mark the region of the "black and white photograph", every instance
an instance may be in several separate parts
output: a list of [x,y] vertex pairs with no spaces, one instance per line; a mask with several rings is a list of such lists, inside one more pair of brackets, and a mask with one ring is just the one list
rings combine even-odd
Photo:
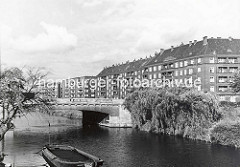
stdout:
[[0,167],[240,167],[240,0],[74,0],[0,0]]

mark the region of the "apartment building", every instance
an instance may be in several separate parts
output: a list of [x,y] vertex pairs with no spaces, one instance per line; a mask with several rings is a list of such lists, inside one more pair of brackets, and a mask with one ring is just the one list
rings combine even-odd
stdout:
[[234,94],[230,88],[230,84],[232,80],[233,75],[240,70],[240,39],[235,39],[231,38],[225,39],[219,38],[209,38],[208,39],[206,35],[201,41],[194,40],[189,42],[189,44],[182,44],[177,47],[172,47],[166,50],[161,50],[161,52],[157,55],[149,62],[145,66],[146,71],[144,74],[145,78],[152,79],[160,79],[164,80],[168,79],[168,81],[172,82],[174,86],[179,85],[181,82],[183,86],[191,80],[192,82],[197,81],[196,88],[197,89],[205,92],[208,91],[212,92],[218,96],[220,100],[233,101],[240,101],[239,94]]
[[[95,84],[94,83],[96,79],[96,77],[94,76],[80,76],[82,77],[77,77],[66,79],[62,81],[62,97],[65,98],[95,98],[96,89],[94,88]],[[91,87],[91,80],[92,82],[93,80],[92,84],[93,83]]]
[[60,94],[62,93],[61,88],[61,83],[57,82],[53,82],[55,83],[42,83],[41,85],[37,85],[40,87],[38,87],[40,94],[42,98],[46,98],[50,99],[59,98],[63,95]]
[[134,79],[142,79],[143,75],[142,70],[143,72],[145,68],[144,66],[146,63],[150,61],[151,57],[149,58],[135,60],[131,62],[128,61],[125,63],[114,65],[110,67],[105,67],[97,76],[98,85],[97,88],[97,97],[107,98],[111,98],[122,99],[126,97],[127,93],[128,93],[134,90],[133,83]]

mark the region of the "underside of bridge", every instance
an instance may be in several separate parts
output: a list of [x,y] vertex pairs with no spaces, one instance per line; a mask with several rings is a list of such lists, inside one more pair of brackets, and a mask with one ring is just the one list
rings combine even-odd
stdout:
[[99,123],[105,118],[109,115],[108,114],[92,111],[82,111],[83,115],[83,117],[82,121],[83,125],[95,125]]

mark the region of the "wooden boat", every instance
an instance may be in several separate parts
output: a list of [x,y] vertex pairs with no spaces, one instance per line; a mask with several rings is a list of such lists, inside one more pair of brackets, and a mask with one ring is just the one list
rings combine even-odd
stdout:
[[60,145],[46,145],[42,150],[42,155],[45,160],[50,166],[51,167],[99,167],[103,165],[103,160],[100,159],[94,156],[82,151],[70,146]]

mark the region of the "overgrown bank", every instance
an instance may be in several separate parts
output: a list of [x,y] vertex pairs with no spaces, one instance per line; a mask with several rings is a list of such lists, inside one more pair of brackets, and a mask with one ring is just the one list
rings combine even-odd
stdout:
[[163,133],[171,135],[177,135],[193,139],[198,139],[208,141],[216,142],[222,144],[229,145],[240,146],[240,142],[236,140],[233,142],[239,144],[228,144],[230,143],[225,141],[231,141],[231,139],[225,139],[230,137],[226,134],[226,138],[220,138],[224,135],[221,133],[232,133],[228,130],[231,129],[236,133],[239,126],[234,125],[235,129],[228,126],[224,126],[223,122],[227,123],[226,119],[226,115],[222,114],[222,113],[217,100],[212,94],[200,92],[193,89],[181,88],[175,88],[159,89],[149,88],[147,89],[140,89],[135,91],[129,95],[126,99],[124,104],[129,111],[131,112],[133,124],[134,127],[144,131],[152,132],[157,133]]

